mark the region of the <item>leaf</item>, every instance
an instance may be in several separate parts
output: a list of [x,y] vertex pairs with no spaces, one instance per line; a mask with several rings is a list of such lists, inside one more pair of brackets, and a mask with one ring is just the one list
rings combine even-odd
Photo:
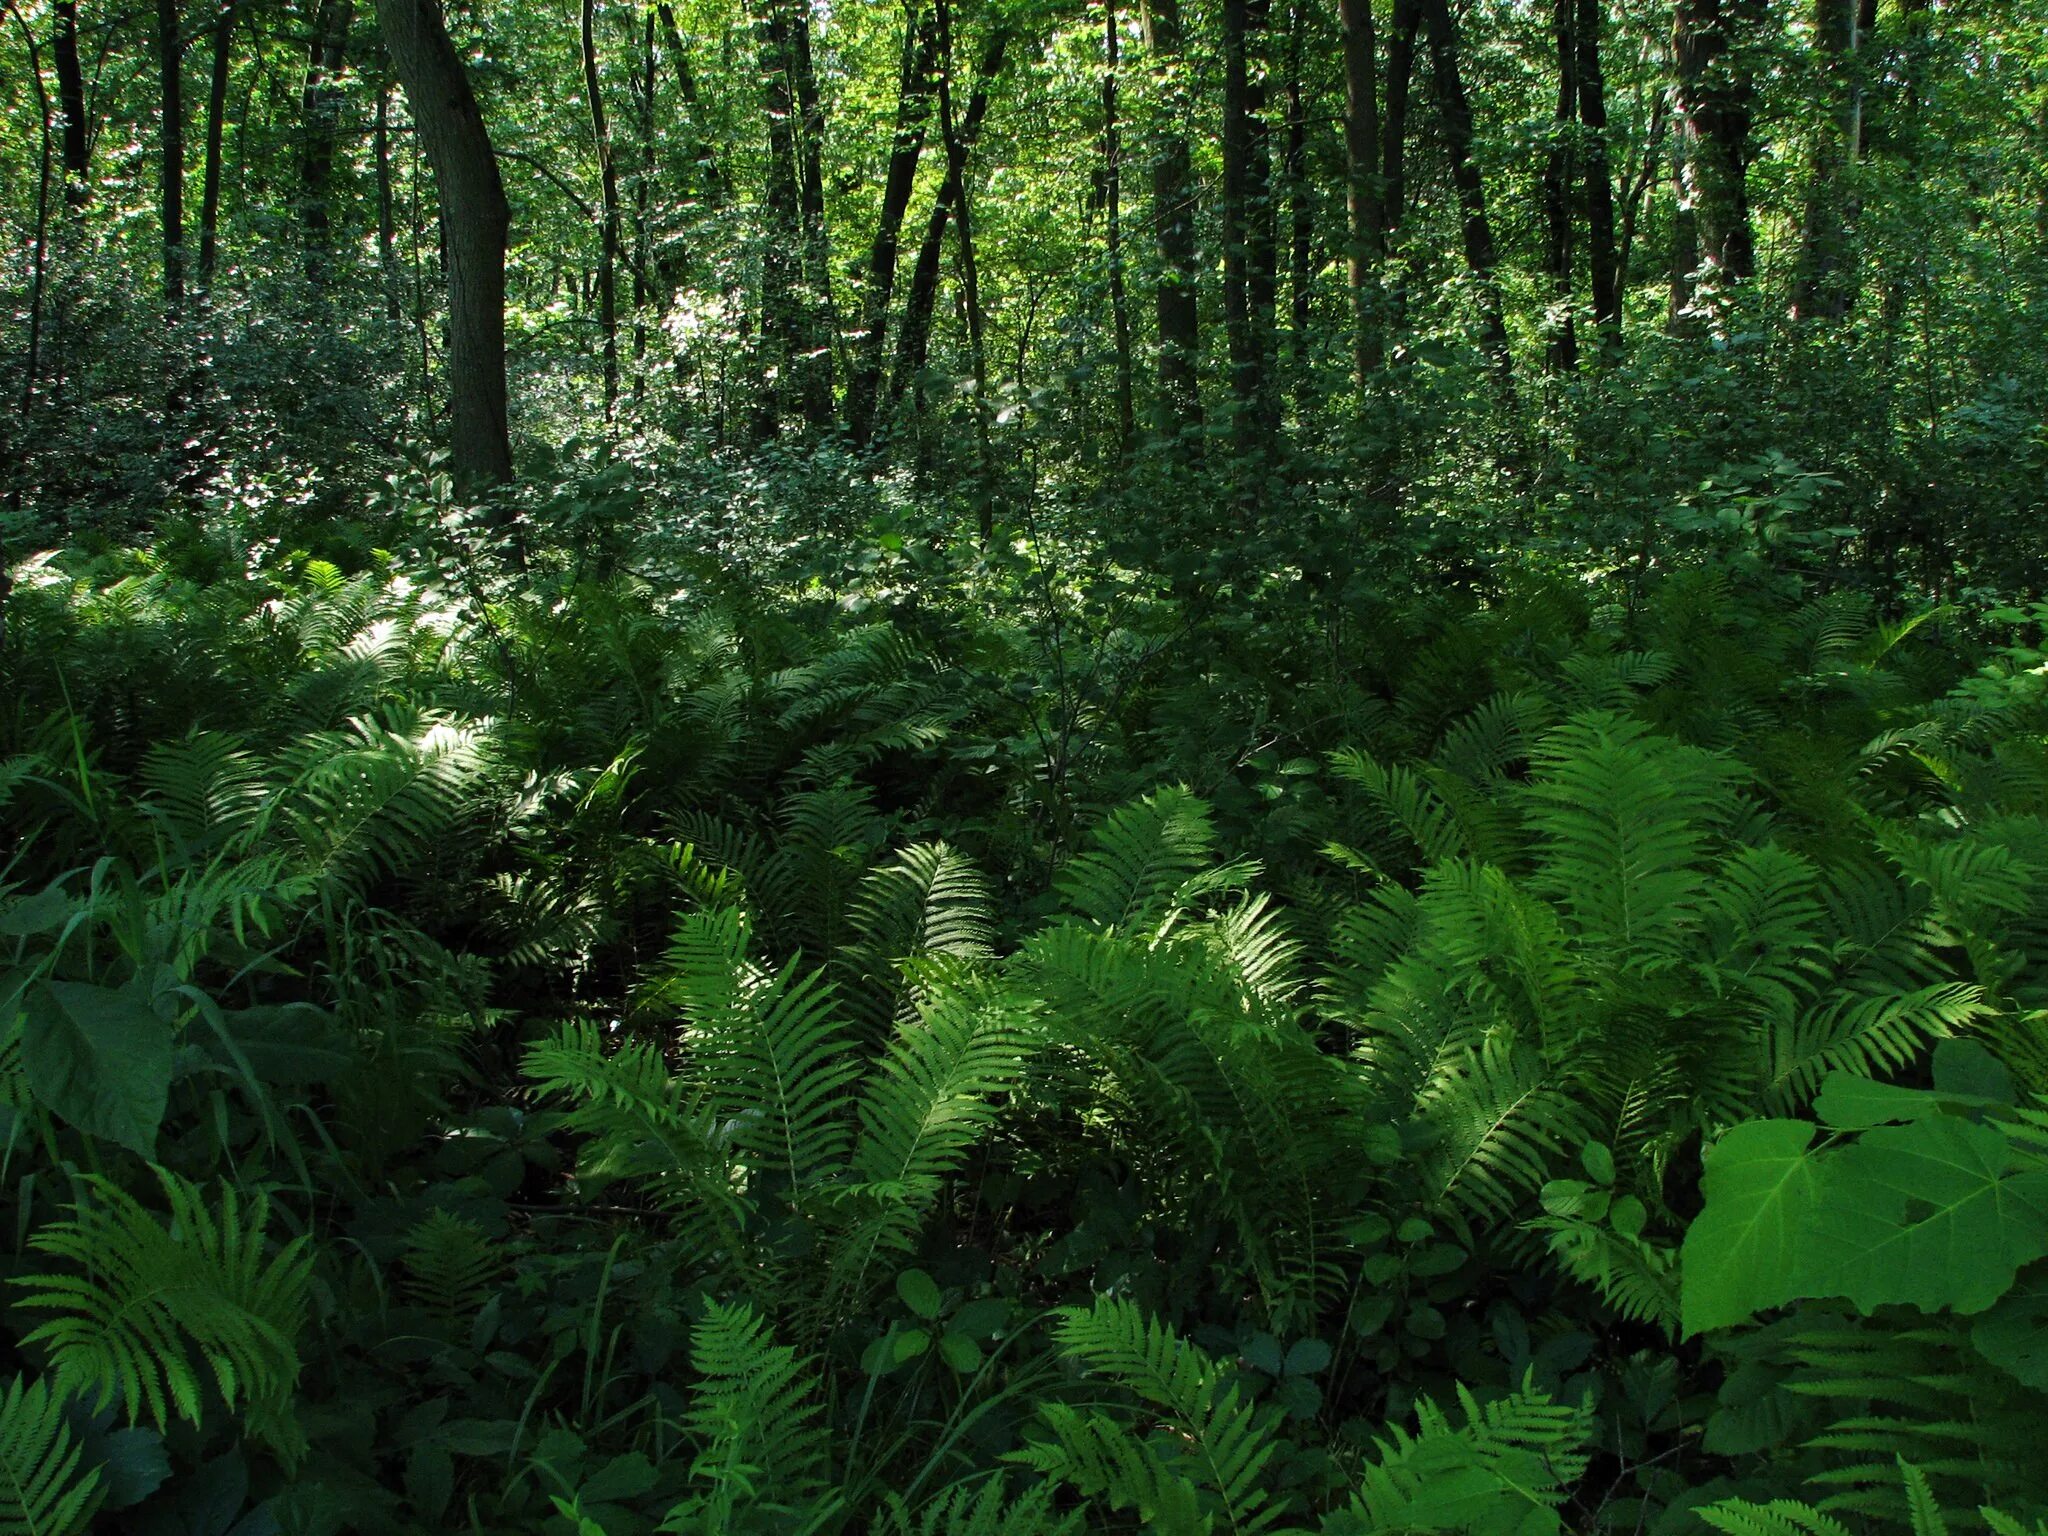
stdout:
[[928,1321],[937,1318],[943,1304],[940,1289],[929,1274],[919,1268],[903,1271],[897,1278],[896,1287],[899,1296],[915,1316]]
[[2038,1391],[2048,1392],[2048,1281],[2034,1281],[2007,1294],[1972,1324],[1970,1342],[1982,1355],[2019,1381]]
[[31,989],[24,998],[23,1058],[32,1092],[45,1107],[82,1132],[120,1144],[145,1158],[154,1157],[157,1133],[164,1115],[172,1066],[173,1031],[151,1008],[148,986],[140,978],[117,989],[79,982],[46,982]]
[[1703,1179],[1705,1207],[1688,1230],[1682,1248],[1681,1316],[1684,1336],[1745,1321],[1758,1311],[1786,1300],[1784,1277],[1795,1270],[1798,1247],[1804,1241],[1820,1199],[1819,1173],[1809,1150],[1816,1128],[1805,1122],[1774,1119],[1745,1122],[1727,1131],[1707,1153]]
[[1988,1125],[1947,1117],[1873,1129],[1834,1157],[1834,1174],[1841,1182],[1841,1203],[1853,1202],[1872,1213],[1882,1212],[1888,1230],[1865,1241],[1861,1223],[1837,1270],[1839,1290],[1815,1293],[1845,1295],[1866,1313],[1884,1304],[1907,1303],[1929,1310],[1948,1309],[1967,1314],[1983,1311],[2012,1287],[2018,1268],[2048,1252],[2048,1168],[2009,1173],[2010,1149],[2003,1135]]

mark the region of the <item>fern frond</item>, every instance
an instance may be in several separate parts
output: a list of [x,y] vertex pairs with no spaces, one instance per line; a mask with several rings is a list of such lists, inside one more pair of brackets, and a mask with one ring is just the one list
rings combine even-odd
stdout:
[[165,1170],[155,1170],[169,1207],[169,1223],[110,1181],[93,1177],[70,1220],[48,1224],[31,1238],[31,1247],[76,1266],[73,1272],[33,1275],[14,1282],[29,1291],[17,1305],[56,1314],[28,1336],[47,1350],[61,1386],[100,1406],[118,1400],[132,1420],[147,1412],[161,1429],[174,1417],[199,1423],[207,1377],[229,1407],[245,1403],[256,1431],[289,1456],[293,1445],[289,1403],[301,1367],[296,1347],[313,1259],[309,1238],[297,1236],[266,1260],[269,1197],[259,1192],[246,1202],[231,1186],[221,1186],[218,1210],[210,1207],[199,1187]]
[[29,1382],[17,1375],[0,1395],[0,1536],[72,1536],[84,1530],[102,1497],[100,1468],[79,1468],[84,1450],[74,1437],[65,1415],[65,1401],[44,1377]]

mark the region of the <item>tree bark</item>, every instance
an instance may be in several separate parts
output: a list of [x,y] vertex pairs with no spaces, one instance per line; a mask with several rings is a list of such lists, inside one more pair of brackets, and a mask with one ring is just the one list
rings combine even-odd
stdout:
[[1823,120],[1816,129],[1802,224],[1801,251],[1791,308],[1794,318],[1840,319],[1847,315],[1853,302],[1853,254],[1850,248],[1847,173],[1861,136],[1860,93],[1855,81],[1859,40],[1857,0],[1817,0],[1814,13],[1815,44],[1820,74]]
[[511,468],[504,338],[505,257],[510,221],[509,207],[486,126],[459,54],[450,41],[437,0],[376,0],[382,31],[432,168],[441,203],[449,306],[448,376],[451,399],[451,462],[456,473],[478,487],[510,479]]
[[970,157],[987,112],[990,84],[1001,68],[1008,46],[1008,33],[999,30],[990,37],[969,104],[957,130],[944,131],[950,112],[950,24],[943,7],[939,12],[941,68],[938,85],[939,113],[947,151],[946,171],[923,234],[908,293],[889,388],[891,413],[926,366],[947,227],[963,198]]
[[1221,216],[1223,249],[1225,326],[1231,363],[1234,437],[1241,452],[1254,454],[1264,446],[1270,417],[1270,360],[1275,288],[1268,129],[1264,119],[1266,89],[1255,55],[1265,29],[1267,0],[1222,0],[1224,71]]
[[938,35],[935,19],[922,15],[914,1],[906,7],[894,129],[875,235],[855,279],[861,302],[861,326],[853,349],[846,396],[847,434],[856,447],[865,448],[872,439],[884,368],[888,321],[900,252],[902,226],[915,185],[916,175],[930,120]]
[[1547,321],[1546,371],[1555,374],[1577,368],[1577,346],[1573,313],[1573,224],[1570,191],[1574,178],[1573,138],[1577,120],[1577,52],[1574,34],[1576,0],[1552,0],[1552,33],[1558,80],[1550,143],[1542,178],[1542,199],[1546,230],[1545,267],[1550,283],[1551,306]]
[[157,0],[157,42],[160,88],[159,115],[160,225],[162,249],[162,296],[167,315],[175,319],[182,309],[185,295],[185,247],[183,191],[185,163],[182,88],[182,48],[178,0]]
[[1303,85],[1303,56],[1308,19],[1303,3],[1290,5],[1287,62],[1284,86],[1286,133],[1282,161],[1289,219],[1288,262],[1289,323],[1288,327],[1289,389],[1298,388],[1307,376],[1313,293],[1313,256],[1316,198],[1307,167],[1308,116]]
[[1120,48],[1118,0],[1105,0],[1103,107],[1103,198],[1105,210],[1105,250],[1115,364],[1115,402],[1119,458],[1129,454],[1135,430],[1132,333],[1125,279],[1122,234],[1121,130],[1118,101]]
[[667,0],[658,0],[657,11],[688,120],[695,137],[690,141],[689,150],[700,186],[700,195],[708,206],[714,209],[725,207],[731,200],[731,189],[722,164],[709,140],[703,133],[703,110],[687,51],[672,7]]
[[1387,58],[1386,85],[1386,113],[1383,137],[1382,212],[1384,229],[1391,234],[1403,221],[1406,201],[1405,152],[1407,118],[1412,86],[1414,52],[1421,24],[1423,0],[1394,0]]
[[813,429],[828,430],[833,415],[831,338],[823,296],[819,289],[813,201],[812,160],[800,91],[808,60],[807,0],[766,0],[757,28],[769,126],[769,160],[765,217],[761,327],[765,387],[757,415],[757,434],[764,438],[776,435],[790,404]]
[[342,68],[353,18],[353,0],[322,0],[316,14],[313,35],[309,43],[301,99],[304,140],[300,166],[300,206],[307,277],[316,290],[327,287],[332,259],[330,194],[342,98],[336,79]]
[[76,208],[90,201],[90,132],[78,37],[76,0],[55,0],[56,23],[52,49],[58,85],[58,105],[62,116],[61,155],[66,205]]
[[[1746,182],[1754,92],[1748,56],[1760,20],[1760,0],[1677,0],[1673,36],[1675,75],[1675,171],[1680,216],[1681,259],[1688,226],[1700,279],[1710,295],[1755,275],[1755,253]],[[1683,312],[1692,302],[1689,290],[1677,307]]]
[[1590,297],[1602,355],[1611,357],[1619,344],[1622,317],[1620,277],[1604,79],[1600,50],[1604,11],[1601,0],[1577,0],[1576,35],[1579,115],[1583,130],[1582,150]]
[[1512,360],[1504,316],[1504,304],[1498,281],[1496,245],[1486,205],[1482,175],[1474,154],[1473,118],[1459,69],[1455,28],[1446,0],[1424,0],[1428,42],[1438,109],[1463,217],[1463,241],[1466,264],[1475,281],[1480,311],[1481,345],[1491,364],[1504,411],[1511,419],[1516,412]]
[[1347,283],[1351,306],[1354,371],[1362,389],[1381,367],[1384,353],[1377,289],[1380,266],[1383,259],[1385,225],[1381,203],[1380,128],[1375,76],[1376,63],[1371,0],[1339,0],[1346,96],[1343,138],[1346,158],[1347,231]]
[[221,0],[220,12],[214,28],[206,137],[204,147],[197,275],[197,286],[201,293],[210,293],[217,264],[219,207],[220,209],[225,118],[232,59],[232,39],[236,14],[236,0]]
[[598,273],[598,296],[603,362],[603,414],[608,425],[614,421],[619,387],[619,363],[617,306],[617,269],[621,224],[617,175],[601,83],[596,42],[596,0],[582,0],[580,15],[580,46],[582,70],[600,181],[600,261]]
[[373,153],[376,169],[379,271],[384,286],[386,315],[394,324],[402,320],[401,279],[396,245],[394,183],[389,132],[390,85],[380,81],[373,124]]
[[1200,426],[1198,282],[1192,158],[1184,127],[1186,92],[1180,77],[1183,47],[1179,0],[1147,0],[1142,13],[1143,38],[1153,70],[1162,87],[1164,121],[1152,147],[1152,226],[1160,267],[1154,299],[1158,347],[1157,378],[1161,429],[1167,436],[1193,445],[1192,431]]

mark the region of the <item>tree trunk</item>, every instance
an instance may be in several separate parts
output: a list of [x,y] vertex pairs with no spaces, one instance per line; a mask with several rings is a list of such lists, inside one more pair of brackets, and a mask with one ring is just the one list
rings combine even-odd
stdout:
[[401,277],[396,246],[394,192],[389,129],[390,85],[380,81],[373,124],[373,153],[376,169],[379,270],[384,289],[386,317],[395,324],[401,320]]
[[1746,182],[1753,94],[1748,54],[1757,33],[1761,0],[1677,0],[1673,39],[1675,71],[1675,172],[1681,221],[1681,258],[1689,225],[1699,279],[1712,295],[1755,274],[1755,256]]
[[1234,435],[1241,453],[1255,453],[1265,445],[1270,412],[1270,357],[1275,288],[1268,131],[1264,118],[1266,90],[1255,52],[1266,28],[1267,0],[1222,0],[1224,84],[1222,135],[1222,224],[1225,322],[1231,365]]
[[1850,248],[1847,175],[1860,138],[1860,91],[1855,83],[1859,37],[1857,0],[1817,0],[1813,17],[1824,121],[1816,129],[1803,217],[1800,259],[1791,308],[1795,318],[1841,319],[1848,314],[1853,300],[1853,254]]
[[768,183],[765,210],[761,336],[766,385],[757,419],[757,433],[766,438],[780,430],[786,405],[792,402],[807,424],[822,431],[830,427],[832,415],[831,337],[818,272],[814,199],[822,195],[811,186],[813,166],[801,96],[801,78],[808,73],[808,16],[806,0],[767,0],[758,26],[769,129]]
[[1381,202],[1380,129],[1375,77],[1375,52],[1371,0],[1339,0],[1346,93],[1344,128],[1347,207],[1347,284],[1351,302],[1354,370],[1362,389],[1383,364],[1383,346],[1377,284],[1384,251],[1384,218]]
[[660,0],[656,8],[690,126],[696,133],[689,150],[700,188],[700,194],[707,205],[715,209],[725,207],[731,200],[731,188],[715,150],[702,131],[704,114],[684,42],[672,7],[667,0]]
[[856,447],[865,448],[872,439],[884,368],[887,327],[900,251],[902,226],[915,185],[917,169],[928,130],[938,36],[936,20],[922,16],[914,2],[906,7],[893,138],[875,234],[856,279],[861,305],[861,327],[853,349],[846,396],[848,435]]
[[333,166],[343,96],[335,80],[342,68],[353,18],[353,0],[322,0],[316,14],[313,35],[309,44],[301,100],[304,141],[300,169],[300,201],[307,277],[316,290],[327,287],[332,257],[330,196]]
[[617,177],[601,85],[596,44],[596,0],[582,0],[580,16],[581,60],[586,96],[600,178],[600,263],[598,273],[598,295],[603,363],[603,413],[607,425],[615,419],[619,382],[617,303],[617,269],[621,224]]
[[1313,252],[1316,208],[1315,191],[1307,172],[1308,117],[1303,88],[1303,53],[1308,20],[1304,4],[1290,6],[1287,62],[1285,79],[1286,131],[1282,163],[1289,215],[1288,272],[1289,317],[1288,354],[1291,373],[1290,389],[1298,389],[1307,378],[1313,295]]
[[1504,318],[1504,304],[1496,273],[1496,247],[1486,205],[1482,175],[1474,154],[1473,119],[1458,65],[1456,32],[1446,0],[1424,0],[1427,35],[1437,103],[1463,217],[1463,240],[1466,263],[1478,290],[1482,347],[1492,366],[1504,413],[1512,419],[1516,410],[1511,351]]
[[803,286],[807,308],[806,365],[801,402],[807,423],[814,431],[828,431],[834,424],[834,349],[838,328],[823,188],[824,113],[813,61],[810,0],[788,0],[789,63],[798,115],[797,131]]
[[78,40],[76,0],[55,0],[56,24],[53,43],[53,55],[58,85],[58,105],[62,115],[61,158],[66,206],[78,207],[90,200],[90,139],[85,89]]
[[236,0],[221,0],[220,13],[214,28],[206,137],[204,148],[197,276],[197,285],[201,293],[210,293],[217,264],[219,207],[220,208],[225,117],[232,58],[232,37],[236,15]]
[[1599,332],[1601,354],[1610,358],[1619,345],[1622,316],[1622,297],[1617,250],[1611,158],[1609,151],[1605,87],[1600,51],[1604,11],[1601,0],[1577,0],[1576,37],[1580,121],[1583,129],[1583,167],[1589,284],[1594,319]]
[[940,120],[947,150],[946,172],[924,231],[901,326],[889,390],[891,412],[918,378],[927,363],[946,230],[963,197],[969,160],[987,112],[989,87],[1007,54],[1007,34],[1000,30],[991,36],[965,116],[956,131],[944,131],[950,112],[950,23],[943,6],[939,12],[941,67],[938,86]]
[[184,115],[182,99],[182,52],[178,0],[157,0],[157,36],[160,88],[159,130],[160,162],[160,225],[162,249],[162,294],[166,313],[175,320],[183,306],[185,291],[185,243],[183,207],[184,155]]
[[1135,431],[1132,337],[1122,249],[1121,135],[1118,98],[1120,49],[1118,0],[1105,0],[1103,107],[1103,199],[1105,210],[1105,249],[1115,363],[1115,399],[1119,458],[1129,454]]
[[1394,0],[1387,58],[1386,113],[1383,138],[1382,213],[1384,229],[1391,234],[1403,221],[1406,201],[1405,170],[1406,125],[1412,85],[1414,52],[1420,27],[1423,0]]
[[[37,191],[31,257],[31,282],[24,376],[19,408],[24,420],[32,414],[40,372],[44,298],[47,272],[50,223],[50,195],[55,156],[52,106],[43,77],[40,46],[25,19],[18,15],[28,51],[28,72],[33,85],[38,112],[39,140]],[[0,547],[0,610],[4,610],[8,590],[6,573],[8,560],[4,547]],[[0,641],[4,641],[4,621],[0,621]]]
[[1550,284],[1550,312],[1547,316],[1546,370],[1553,374],[1576,369],[1577,347],[1573,312],[1573,225],[1570,192],[1574,179],[1573,139],[1577,118],[1577,52],[1574,36],[1576,0],[1552,0],[1552,27],[1558,82],[1550,145],[1546,156],[1541,189],[1546,231],[1545,268]]
[[511,217],[489,135],[459,54],[449,39],[437,0],[376,0],[383,34],[433,171],[441,203],[449,306],[448,375],[451,399],[451,462],[456,473],[479,487],[511,478],[504,335],[505,255]]
[[1193,445],[1192,431],[1200,426],[1198,281],[1192,158],[1184,126],[1187,93],[1178,73],[1182,63],[1182,34],[1179,0],[1147,0],[1142,15],[1143,40],[1165,97],[1160,109],[1166,119],[1152,147],[1152,224],[1160,268],[1154,300],[1158,343],[1157,375],[1161,429],[1167,436]]

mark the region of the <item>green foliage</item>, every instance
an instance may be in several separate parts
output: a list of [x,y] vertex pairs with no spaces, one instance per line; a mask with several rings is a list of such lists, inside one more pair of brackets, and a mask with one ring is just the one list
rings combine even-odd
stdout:
[[66,1419],[64,1399],[53,1391],[47,1379],[27,1381],[17,1375],[0,1396],[0,1532],[8,1536],[72,1536],[87,1526],[101,1493],[99,1469],[81,1462],[84,1454]]

